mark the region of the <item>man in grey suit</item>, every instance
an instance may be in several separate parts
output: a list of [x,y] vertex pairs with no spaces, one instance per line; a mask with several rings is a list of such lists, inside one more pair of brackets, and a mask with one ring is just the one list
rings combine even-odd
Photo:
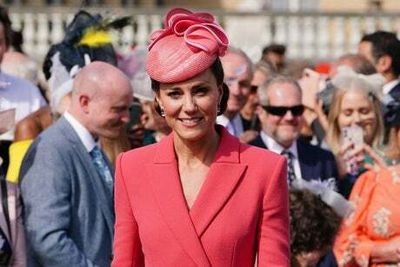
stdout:
[[29,266],[109,266],[111,262],[114,218],[113,209],[113,171],[108,161],[100,150],[96,142],[100,136],[111,138],[117,138],[123,126],[129,119],[129,106],[132,100],[132,90],[129,81],[123,73],[112,65],[101,62],[93,62],[81,70],[75,78],[70,107],[59,120],[45,131],[35,140],[24,159],[21,170],[21,189],[24,206],[25,227],[30,254],[28,260]]

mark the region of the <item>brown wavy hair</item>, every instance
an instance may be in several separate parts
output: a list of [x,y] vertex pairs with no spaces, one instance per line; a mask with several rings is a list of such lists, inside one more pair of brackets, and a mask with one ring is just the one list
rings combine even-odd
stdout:
[[324,250],[331,248],[339,228],[341,221],[340,216],[330,207],[326,204],[317,196],[307,190],[303,190],[291,189],[289,196],[290,223],[291,237],[291,252],[293,257],[301,253]]

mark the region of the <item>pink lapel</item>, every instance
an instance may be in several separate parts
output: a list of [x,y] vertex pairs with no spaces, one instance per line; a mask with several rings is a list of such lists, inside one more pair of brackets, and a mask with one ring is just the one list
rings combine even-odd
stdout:
[[198,235],[200,237],[231,196],[235,189],[247,166],[248,165],[240,164],[240,156],[239,152],[240,148],[240,144],[237,138],[229,134],[225,128],[221,127],[219,130],[221,134],[221,140],[214,161],[211,166],[207,177],[201,189],[195,202],[190,211],[190,214]]
[[189,213],[183,194],[179,176],[178,175],[178,169],[173,147],[173,138],[171,134],[159,143],[158,149],[156,153],[154,162],[147,165],[147,172],[151,174],[151,179],[149,179],[156,197],[161,213],[170,229],[187,254],[189,255],[197,266],[211,266],[197,234],[191,219]]

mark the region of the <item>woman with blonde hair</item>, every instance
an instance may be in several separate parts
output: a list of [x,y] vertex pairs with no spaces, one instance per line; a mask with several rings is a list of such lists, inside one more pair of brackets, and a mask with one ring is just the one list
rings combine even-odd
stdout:
[[361,175],[357,180],[351,193],[350,200],[355,206],[354,212],[349,215],[343,223],[339,234],[336,239],[334,247],[334,251],[339,267],[374,266],[374,267],[383,266],[400,266],[400,210],[398,206],[400,191],[400,101],[393,101],[387,107],[385,114],[385,122],[389,131],[389,144],[391,145],[383,150],[384,158],[379,157],[375,152],[366,146],[366,151],[374,161],[374,165],[369,166],[370,170]]
[[[358,167],[364,159],[363,149],[360,143],[364,143],[373,148],[376,149],[381,145],[384,128],[381,109],[381,103],[377,95],[380,90],[383,83],[380,77],[375,75],[369,76],[357,74],[348,69],[348,71],[339,73],[332,81],[335,89],[328,117],[328,128],[326,140],[330,148],[336,157],[339,170],[339,174],[342,179],[339,185],[341,191],[344,195],[348,195],[354,182],[360,171]],[[344,136],[346,129],[348,137]]]

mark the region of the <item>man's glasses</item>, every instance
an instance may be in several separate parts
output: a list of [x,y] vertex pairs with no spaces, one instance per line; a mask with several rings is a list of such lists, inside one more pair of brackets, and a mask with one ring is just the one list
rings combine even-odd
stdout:
[[300,116],[303,114],[304,110],[304,106],[302,105],[297,105],[295,106],[290,107],[280,106],[263,106],[264,110],[270,114],[281,117],[287,115],[285,114],[289,111],[291,112],[293,116]]

